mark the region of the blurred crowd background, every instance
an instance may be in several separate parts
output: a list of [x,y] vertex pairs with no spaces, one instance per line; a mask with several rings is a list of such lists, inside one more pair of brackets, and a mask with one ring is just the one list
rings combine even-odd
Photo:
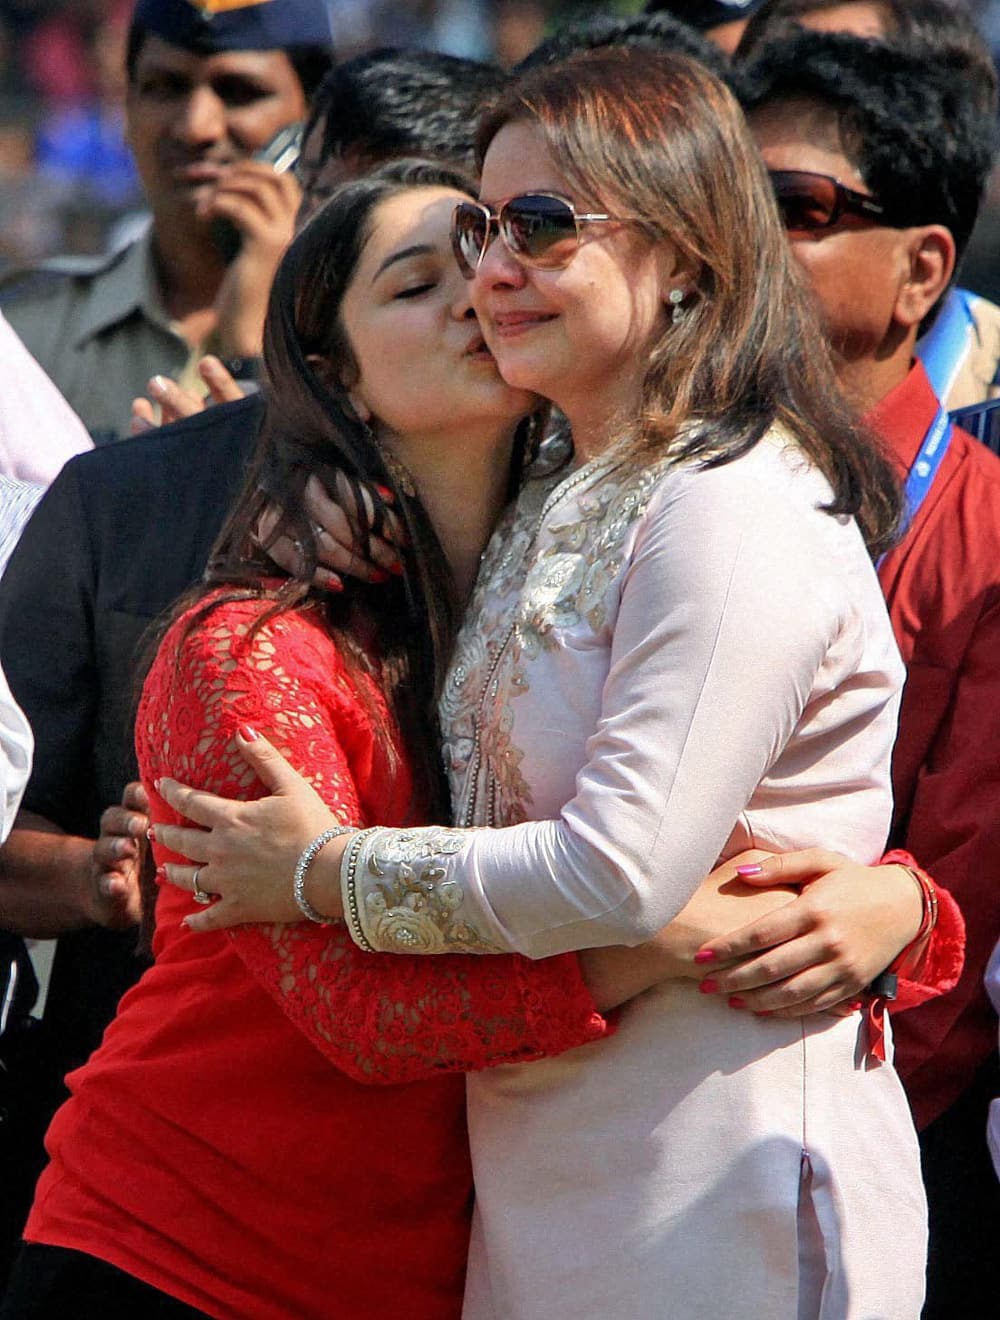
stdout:
[[[122,133],[124,39],[133,0],[0,0],[0,270],[55,254],[97,254],[125,240],[144,219],[138,181]],[[511,65],[528,52],[554,24],[595,12],[633,12],[642,9],[644,0],[328,0],[338,52],[345,57],[379,45],[422,46]],[[963,283],[996,300],[1000,299],[1000,178],[998,174],[966,262]],[[1000,58],[1000,0],[974,0],[972,6],[996,56]]]

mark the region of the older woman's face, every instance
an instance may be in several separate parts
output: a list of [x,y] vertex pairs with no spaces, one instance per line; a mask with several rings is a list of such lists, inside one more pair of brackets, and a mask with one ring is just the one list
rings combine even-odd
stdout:
[[[627,222],[583,224],[579,248],[564,269],[534,269],[511,254],[500,240],[491,243],[472,283],[472,299],[484,333],[505,379],[511,384],[538,393],[558,404],[576,428],[578,417],[603,410],[607,415],[634,405],[649,349],[668,326],[665,308],[676,258],[667,244],[653,246]],[[579,213],[605,211],[595,198],[578,195],[549,155],[541,130],[527,122],[513,122],[502,128],[488,148],[483,167],[481,199],[495,211],[510,197],[527,192],[556,193],[572,201]]]
[[504,382],[486,345],[470,301],[468,284],[459,273],[450,245],[451,212],[466,195],[446,188],[422,187],[396,194],[380,204],[373,213],[370,236],[342,303],[341,317],[359,369],[359,378],[350,389],[357,410],[378,420],[388,431],[402,437],[436,434],[511,422],[531,411],[535,397]]

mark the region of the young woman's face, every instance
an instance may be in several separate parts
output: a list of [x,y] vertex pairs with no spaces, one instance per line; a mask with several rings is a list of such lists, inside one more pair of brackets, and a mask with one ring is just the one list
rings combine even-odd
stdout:
[[[536,269],[513,256],[498,238],[491,243],[472,282],[472,301],[500,370],[510,384],[533,391],[556,403],[575,425],[575,411],[604,412],[635,405],[648,351],[668,327],[665,307],[677,258],[668,244],[652,245],[628,222],[601,222],[581,225],[581,244],[563,269]],[[481,200],[496,212],[507,199],[528,192],[556,193],[572,201],[578,213],[605,213],[595,198],[576,194],[551,158],[540,130],[528,122],[514,122],[503,127],[489,145],[482,172]]]
[[450,245],[451,215],[464,194],[447,188],[423,187],[404,191],[379,204],[372,217],[371,232],[342,303],[341,318],[360,373],[349,394],[359,413],[401,439],[432,435],[469,435],[495,426],[500,431],[528,413],[538,402],[531,393],[506,385],[486,344],[471,305],[469,285],[460,275]]

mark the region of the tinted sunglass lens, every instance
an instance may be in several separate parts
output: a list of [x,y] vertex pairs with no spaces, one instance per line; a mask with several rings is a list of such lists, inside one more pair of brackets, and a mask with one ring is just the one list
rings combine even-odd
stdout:
[[473,276],[489,243],[489,218],[483,209],[471,203],[460,203],[453,214],[452,235],[453,250],[462,273],[467,277]]
[[502,209],[500,219],[504,240],[513,252],[535,265],[557,269],[569,263],[577,249],[578,243],[577,226],[573,210],[567,202],[555,197],[528,194],[512,199]]
[[809,178],[776,174],[773,179],[778,207],[785,228],[789,230],[813,231],[827,227],[831,224],[836,205],[836,190],[832,182],[819,177]]

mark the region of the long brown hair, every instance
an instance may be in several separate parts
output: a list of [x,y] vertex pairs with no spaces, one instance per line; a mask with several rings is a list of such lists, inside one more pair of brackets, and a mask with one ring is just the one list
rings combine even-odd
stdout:
[[813,299],[794,263],[766,172],[735,98],[712,73],[686,56],[635,49],[612,48],[587,52],[557,65],[534,69],[512,83],[485,116],[478,139],[480,164],[492,139],[509,122],[535,123],[555,164],[584,199],[610,212],[638,217],[638,228],[651,242],[670,241],[696,278],[679,324],[670,323],[652,350],[643,381],[640,414],[629,422],[622,441],[633,456],[665,455],[714,467],[747,452],[777,422],[787,427],[833,488],[829,513],[855,515],[873,554],[890,544],[900,519],[901,497],[894,469],[842,400]]

